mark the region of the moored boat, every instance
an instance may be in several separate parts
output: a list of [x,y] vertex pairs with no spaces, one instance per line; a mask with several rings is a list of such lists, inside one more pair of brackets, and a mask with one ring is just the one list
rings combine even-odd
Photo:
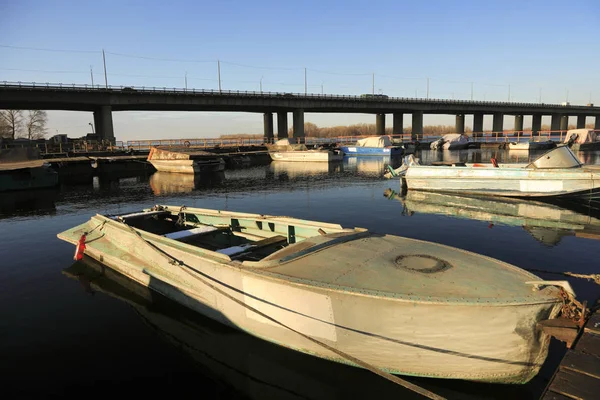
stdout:
[[557,316],[562,306],[562,296],[573,291],[565,282],[549,282],[507,263],[451,247],[418,240],[372,233],[360,228],[344,228],[340,225],[283,217],[171,206],[157,206],[126,215],[96,215],[87,222],[59,234],[59,238],[78,245],[77,254],[86,254],[140,283],[213,319],[285,347],[342,363],[355,364],[339,354],[348,354],[379,369],[397,374],[514,383],[526,382],[536,375],[547,355],[549,337],[537,328],[537,323]]
[[27,190],[34,189],[50,188],[58,185],[58,173],[42,160],[27,161],[12,163],[4,163],[0,164],[0,192],[7,191]]
[[567,131],[564,142],[574,151],[600,150],[600,140],[597,132],[591,129],[575,129]]
[[186,147],[181,148],[171,147],[151,147],[147,160],[155,167],[157,171],[192,174],[196,174],[204,172],[216,172],[224,170],[225,164],[224,160],[217,155],[207,152]]
[[469,143],[468,138],[463,134],[454,133],[450,134],[447,134],[435,141],[430,144],[430,150],[458,150],[465,149],[469,148]]
[[499,147],[503,149],[514,150],[537,151],[544,150],[548,150],[556,147],[556,143],[551,140],[547,140],[543,141],[537,141],[515,142],[507,142],[500,145]]
[[382,136],[374,136],[358,140],[355,145],[347,145],[339,147],[345,156],[380,156],[384,155],[389,156],[395,156],[402,155],[404,150],[401,146],[394,145],[390,137],[386,135]]
[[591,199],[600,199],[600,173],[593,169],[585,167],[567,146],[560,146],[543,154],[530,164],[510,164],[506,165],[490,164],[454,164],[450,166],[417,165],[413,162],[410,166],[403,165],[398,171],[403,174],[408,190],[423,190],[455,193],[459,194],[516,197],[573,197]]
[[274,161],[299,162],[326,162],[341,161],[343,158],[343,153],[338,149],[308,149],[305,144],[291,144],[288,139],[280,139],[272,145],[267,145],[271,159]]

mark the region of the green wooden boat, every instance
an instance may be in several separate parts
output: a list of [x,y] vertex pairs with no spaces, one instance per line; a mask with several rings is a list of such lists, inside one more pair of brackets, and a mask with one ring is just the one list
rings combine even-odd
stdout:
[[142,211],[125,215],[95,215],[88,221],[57,236],[77,246],[79,255],[84,253],[144,285],[212,319],[288,348],[341,363],[357,365],[342,353],[371,366],[394,374],[523,384],[537,374],[547,355],[550,337],[537,327],[539,322],[557,317],[563,304],[562,295],[574,293],[567,282],[548,282],[512,265],[491,258],[435,243],[375,233],[359,228],[344,228],[340,225],[285,217],[184,207],[156,206]]

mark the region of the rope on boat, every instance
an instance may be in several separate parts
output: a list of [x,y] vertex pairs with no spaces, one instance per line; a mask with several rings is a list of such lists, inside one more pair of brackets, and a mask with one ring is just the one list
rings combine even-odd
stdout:
[[582,274],[570,272],[559,272],[551,271],[536,269],[532,269],[522,268],[524,269],[531,272],[537,272],[553,274],[567,276],[594,281],[595,283],[600,285],[600,274]]
[[130,225],[124,224],[144,243],[164,257],[170,259],[169,264],[185,267],[183,271],[210,288],[236,303],[248,309],[272,322],[289,330],[318,345],[360,366],[390,381],[419,394],[433,400],[445,400],[447,399],[415,384],[396,376],[344,352],[299,331],[277,320],[272,317],[234,297],[200,277],[190,271],[201,275],[221,285],[225,286],[225,284],[194,268],[179,260],[146,240]]

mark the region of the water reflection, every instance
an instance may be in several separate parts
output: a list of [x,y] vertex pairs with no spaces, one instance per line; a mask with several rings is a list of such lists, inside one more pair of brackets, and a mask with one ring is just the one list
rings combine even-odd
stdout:
[[55,205],[59,192],[59,188],[50,188],[48,189],[25,190],[12,192],[4,192],[0,193],[0,218],[7,218],[13,216],[18,216],[34,214],[53,214],[57,210]]
[[541,243],[551,247],[558,244],[563,236],[578,236],[596,239],[600,239],[600,211],[588,204],[560,202],[555,204],[528,200],[504,198],[481,198],[420,191],[414,191],[408,190],[405,195],[399,194],[390,188],[384,191],[385,198],[399,200],[403,205],[402,215],[412,215],[413,213],[434,214],[488,222],[490,228],[497,224],[522,227]]
[[225,178],[223,171],[211,173],[195,174],[182,174],[156,171],[150,178],[149,183],[153,193],[158,196],[162,195],[178,193],[188,193],[203,187],[210,187],[219,185]]
[[[87,257],[63,270],[63,274],[79,282],[84,292],[90,294],[101,293],[124,302],[132,308],[149,329],[153,330],[158,336],[189,355],[200,367],[201,374],[228,386],[236,393],[252,399],[327,399],[372,398],[375,392],[379,398],[422,399],[419,395],[383,379],[365,370],[317,358],[278,346],[233,329],[202,316],[158,294],[101,264]],[[403,377],[420,386],[449,399],[516,398],[530,397],[530,389],[525,385],[497,385],[449,380]]]
[[292,179],[300,177],[326,175],[332,174],[341,171],[341,163],[337,162],[295,162],[278,161],[270,163],[269,171],[273,173],[276,178],[281,175],[285,175],[290,179]]
[[393,168],[398,168],[402,163],[402,157],[378,156],[370,156],[368,157],[344,157],[342,166],[343,166],[344,171],[353,172],[359,175],[367,177],[375,177],[380,178],[386,170],[386,169],[389,164]]
[[[544,154],[547,150],[541,150],[529,151],[492,148],[481,148],[483,149],[433,151],[427,150],[420,150],[415,153],[415,157],[420,159],[421,164],[427,165],[437,162],[442,162],[455,163],[459,162],[466,163],[489,163],[492,157],[496,158],[500,163],[521,163],[526,164],[532,162],[540,156]],[[582,163],[587,164],[600,164],[600,151],[579,151],[575,153]]]

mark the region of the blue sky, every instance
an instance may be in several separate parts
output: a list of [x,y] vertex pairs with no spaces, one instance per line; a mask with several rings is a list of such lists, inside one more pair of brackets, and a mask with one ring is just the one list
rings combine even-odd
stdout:
[[[376,1],[188,1],[36,1],[23,0],[0,3],[0,81],[91,83],[90,66],[93,70],[95,84],[103,83],[102,48],[106,50],[109,85],[184,87],[186,72],[188,87],[217,88],[217,59],[221,60],[222,88],[237,90],[259,90],[261,80],[264,91],[302,92],[304,88],[304,68],[307,68],[308,90],[315,93],[356,94],[372,91],[372,73],[375,73],[375,91],[393,96],[424,97],[430,78],[430,97],[465,99],[473,98],[484,100],[508,100],[516,101],[531,102],[542,100],[546,103],[568,101],[575,104],[600,103],[599,53],[600,33],[600,2],[596,0],[564,1]],[[217,136],[222,133],[262,133],[262,115],[242,113],[113,113],[117,139],[131,139]],[[79,136],[87,133],[92,116],[88,113],[50,112],[49,130]],[[371,115],[308,114],[306,120],[322,126],[375,121]],[[426,116],[425,124],[453,123],[454,116]],[[73,52],[19,49],[14,47],[66,50]]]

